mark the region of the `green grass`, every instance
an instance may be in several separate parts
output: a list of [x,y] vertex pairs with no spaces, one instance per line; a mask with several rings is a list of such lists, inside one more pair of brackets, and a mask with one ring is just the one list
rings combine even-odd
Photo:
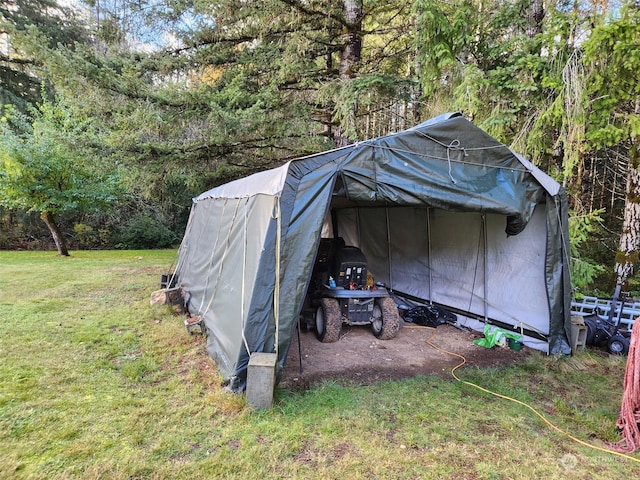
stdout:
[[[400,382],[384,382],[364,387],[343,386],[329,382],[302,393],[277,389],[272,409],[252,412],[242,397],[225,392],[220,386],[221,378],[206,353],[201,336],[188,336],[181,320],[163,307],[149,306],[149,295],[175,259],[175,251],[75,252],[66,259],[49,252],[0,252],[0,478],[33,479],[210,479],[214,478],[387,479],[516,479],[611,479],[640,477],[640,454],[635,454],[636,462],[584,446],[555,431],[524,407],[489,395],[463,383],[432,377],[420,377]],[[562,359],[533,355],[523,364],[503,369],[461,369],[458,376],[532,405],[559,427],[579,439],[599,447],[619,438],[614,426],[620,407],[625,359],[592,353]]]

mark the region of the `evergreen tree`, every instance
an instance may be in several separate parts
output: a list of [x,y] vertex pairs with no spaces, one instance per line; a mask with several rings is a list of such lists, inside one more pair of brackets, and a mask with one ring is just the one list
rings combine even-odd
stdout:
[[615,261],[616,283],[621,286],[625,286],[632,276],[640,254],[640,85],[638,81],[640,70],[640,7],[630,2],[620,11],[610,16],[608,20],[595,28],[584,46],[585,56],[585,63],[589,65],[591,74],[586,88],[590,106],[586,134],[588,144],[594,148],[602,148],[616,146],[627,162],[625,198],[622,231]]
[[24,43],[28,37],[38,33],[39,40],[44,42],[43,47],[55,48],[59,45],[73,46],[76,41],[86,38],[86,32],[77,18],[77,12],[69,7],[64,7],[55,0],[4,0],[0,5],[0,114],[5,105],[11,104],[25,112],[28,105],[33,105],[41,99],[41,85],[46,79],[41,70],[42,62],[30,55],[24,47]]

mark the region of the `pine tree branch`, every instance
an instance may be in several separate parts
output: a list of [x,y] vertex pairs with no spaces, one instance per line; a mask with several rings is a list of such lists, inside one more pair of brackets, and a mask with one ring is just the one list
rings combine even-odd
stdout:
[[334,20],[340,24],[345,27],[351,27],[351,24],[341,15],[336,15],[332,12],[320,11],[316,10],[306,7],[303,3],[298,0],[279,0],[283,3],[290,6],[307,15],[311,16],[320,17],[324,19],[328,17]]

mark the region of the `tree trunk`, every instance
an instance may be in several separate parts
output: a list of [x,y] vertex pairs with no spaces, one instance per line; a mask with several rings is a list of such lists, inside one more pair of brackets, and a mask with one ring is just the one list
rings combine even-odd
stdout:
[[41,213],[41,218],[45,223],[49,229],[57,248],[59,256],[69,256],[68,248],[67,247],[66,242],[55,221],[53,213],[45,211]]
[[343,46],[341,56],[339,71],[342,78],[352,78],[355,74],[361,58],[362,50],[362,37],[361,28],[363,11],[361,6],[358,1],[350,0],[344,0],[344,15],[347,26],[343,35]]
[[[342,36],[343,43],[340,60],[339,70],[340,78],[344,80],[352,78],[356,75],[358,66],[361,60],[362,52],[362,34],[361,30],[362,24],[363,9],[361,3],[356,0],[344,0],[343,12],[345,20],[344,32]],[[333,138],[334,144],[337,148],[352,144],[353,140],[344,135],[342,130],[339,125],[333,132]]]
[[527,29],[526,33],[529,38],[532,38],[536,35],[542,33],[542,23],[545,14],[544,9],[544,4],[543,0],[531,0],[526,12],[527,24]]
[[634,266],[637,263],[640,250],[640,151],[635,141],[630,149],[629,172],[627,183],[624,213],[624,219],[619,248],[616,258],[615,272],[617,276],[617,285],[624,285],[633,274]]

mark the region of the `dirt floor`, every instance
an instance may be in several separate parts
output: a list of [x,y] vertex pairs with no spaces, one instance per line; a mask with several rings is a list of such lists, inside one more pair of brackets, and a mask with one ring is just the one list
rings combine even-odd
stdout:
[[[440,351],[429,345],[428,341],[445,350],[464,356],[466,363],[462,368],[507,365],[524,359],[530,353],[527,348],[517,351],[502,347],[487,349],[473,344],[472,340],[483,337],[481,333],[458,329],[446,323],[434,329],[405,323],[395,339],[383,341],[376,338],[368,326],[343,327],[340,340],[334,343],[320,343],[312,331],[300,333],[300,349],[296,335],[292,341],[280,387],[294,389],[303,389],[323,381],[333,380],[349,384],[364,385],[383,380],[393,380],[433,374],[450,378],[450,370],[463,361],[460,358]],[[302,372],[300,371],[299,350],[302,354]]]

